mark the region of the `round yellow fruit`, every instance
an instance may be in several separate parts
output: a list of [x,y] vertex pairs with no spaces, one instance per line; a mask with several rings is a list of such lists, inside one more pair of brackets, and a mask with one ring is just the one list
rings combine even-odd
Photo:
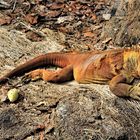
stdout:
[[19,95],[19,90],[15,88],[9,90],[7,95],[10,102],[14,102],[18,99]]

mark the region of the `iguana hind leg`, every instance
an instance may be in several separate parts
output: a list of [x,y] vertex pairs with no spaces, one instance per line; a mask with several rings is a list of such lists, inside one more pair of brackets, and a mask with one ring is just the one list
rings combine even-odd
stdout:
[[136,85],[133,86],[126,83],[126,77],[124,75],[120,74],[121,75],[118,75],[113,78],[112,79],[109,83],[110,90],[116,95],[118,96],[125,97],[131,97],[135,99],[140,100],[140,84]]
[[26,74],[26,76],[32,79],[33,80],[39,79],[43,79],[45,81],[59,83],[69,81],[73,79],[73,68],[70,64],[69,66],[67,66],[60,70],[54,70],[40,69],[34,70]]

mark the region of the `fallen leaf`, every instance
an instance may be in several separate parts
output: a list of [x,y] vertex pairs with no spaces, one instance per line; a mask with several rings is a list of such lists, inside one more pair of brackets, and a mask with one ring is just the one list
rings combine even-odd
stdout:
[[37,22],[38,18],[38,15],[31,14],[27,14],[25,18],[26,21],[33,25],[38,23],[38,20]]
[[51,18],[52,18],[56,17],[60,15],[60,11],[55,11],[51,10],[53,11],[49,11],[46,13],[46,17]]
[[66,27],[60,27],[58,28],[60,32],[65,33],[67,33],[67,31]]
[[97,18],[96,14],[92,14],[91,18],[92,20],[96,20]]
[[49,8],[52,10],[58,10],[62,8],[64,8],[64,4],[57,3],[53,3],[49,5]]
[[26,34],[27,38],[31,40],[32,41],[39,42],[37,41],[42,41],[43,39],[44,38],[38,35],[38,34],[31,31],[28,31]]
[[0,17],[0,25],[3,25],[10,24],[12,20],[13,19],[8,16],[2,16],[4,17]]
[[90,31],[86,31],[88,32],[83,33],[84,37],[93,37],[94,35],[95,34]]

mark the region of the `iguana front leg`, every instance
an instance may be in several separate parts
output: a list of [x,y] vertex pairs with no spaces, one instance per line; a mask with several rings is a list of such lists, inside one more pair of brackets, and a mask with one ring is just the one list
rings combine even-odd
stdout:
[[45,81],[59,83],[69,81],[73,79],[73,67],[70,65],[65,67],[61,70],[52,70],[40,69],[34,70],[26,74],[26,76],[32,79],[33,80],[39,79],[43,79]]
[[130,90],[129,94],[131,94],[129,96],[135,99],[140,100],[140,83],[138,83],[138,84],[133,86]]
[[109,83],[110,90],[116,95],[118,96],[125,97],[131,97],[135,99],[140,100],[140,84],[136,85],[133,86],[126,83],[126,77],[124,75],[120,74],[121,75],[118,75],[113,78],[112,79]]

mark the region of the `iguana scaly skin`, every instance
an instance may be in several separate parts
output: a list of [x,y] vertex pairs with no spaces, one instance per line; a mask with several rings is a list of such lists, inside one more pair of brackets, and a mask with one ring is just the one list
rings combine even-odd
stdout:
[[[136,79],[140,78],[140,48],[136,47],[138,48],[122,49],[116,49],[104,51],[96,51],[80,53],[50,53],[43,55],[37,57],[33,59],[26,62],[26,63],[19,66],[1,78],[0,79],[0,83],[3,83],[7,81],[7,79],[23,74],[27,72],[26,76],[32,79],[35,79],[40,78],[46,81],[52,82],[59,83],[72,80],[73,79],[80,83],[95,83],[104,84],[108,83],[111,91],[116,95],[119,96],[123,97],[125,96],[129,96],[135,99],[139,99],[140,101],[140,84],[136,85],[131,85],[132,81]],[[57,66],[62,68],[63,69],[59,70],[35,69],[41,66],[49,66],[47,65],[52,65]]]

